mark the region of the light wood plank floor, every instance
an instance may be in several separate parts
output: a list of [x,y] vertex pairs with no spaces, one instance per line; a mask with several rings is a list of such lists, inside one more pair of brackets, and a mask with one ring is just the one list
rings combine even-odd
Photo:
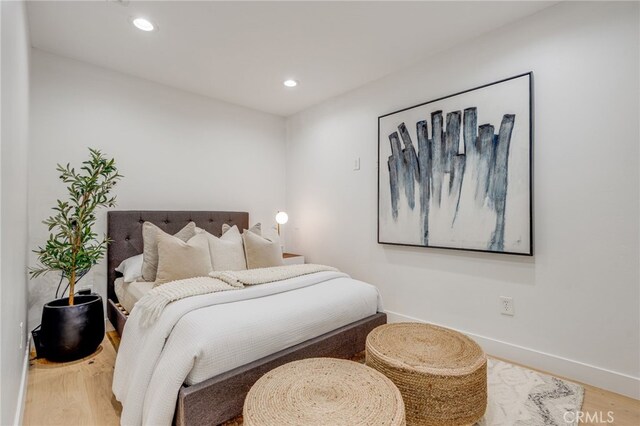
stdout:
[[31,360],[29,371],[26,406],[24,416],[24,425],[42,426],[47,425],[85,425],[89,426],[108,425],[119,425],[121,406],[112,395],[111,388],[116,352],[110,341],[105,337],[98,352],[93,356],[72,363],[62,364],[49,364]]
[[[121,406],[112,396],[111,387],[115,357],[115,351],[110,341],[106,337],[102,344],[102,350],[94,356],[84,360],[60,366],[32,363],[30,368],[24,424],[36,426],[55,425],[118,425]],[[640,401],[584,384],[585,396],[582,410],[586,412],[603,412],[606,420],[606,412],[614,411],[615,420],[614,425],[627,426],[640,426]]]

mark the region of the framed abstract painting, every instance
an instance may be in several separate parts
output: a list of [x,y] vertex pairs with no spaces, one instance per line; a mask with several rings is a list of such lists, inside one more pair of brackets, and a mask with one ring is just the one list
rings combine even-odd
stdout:
[[532,73],[526,73],[387,114],[378,118],[378,243],[526,255],[533,255],[532,222]]

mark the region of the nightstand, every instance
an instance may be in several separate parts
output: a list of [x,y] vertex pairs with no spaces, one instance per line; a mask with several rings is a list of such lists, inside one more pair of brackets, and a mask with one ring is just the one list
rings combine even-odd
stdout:
[[284,265],[303,264],[305,263],[305,259],[303,255],[296,254],[290,253],[283,253],[283,261]]

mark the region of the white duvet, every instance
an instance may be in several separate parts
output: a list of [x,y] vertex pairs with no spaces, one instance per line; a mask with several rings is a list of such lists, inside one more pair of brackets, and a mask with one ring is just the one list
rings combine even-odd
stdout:
[[291,279],[249,287],[241,290],[194,296],[169,304],[155,324],[147,328],[140,327],[138,313],[135,307],[126,323],[116,361],[113,385],[113,392],[122,405],[121,425],[170,425],[173,418],[178,392],[183,383],[194,384],[202,381],[382,311],[380,299],[376,287],[353,279],[340,272],[321,272]]

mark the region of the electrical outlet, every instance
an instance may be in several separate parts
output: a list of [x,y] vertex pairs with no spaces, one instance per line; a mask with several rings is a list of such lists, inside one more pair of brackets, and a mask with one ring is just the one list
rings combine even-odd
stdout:
[[24,322],[20,322],[19,326],[20,330],[20,332],[19,339],[20,337],[19,345],[19,349],[21,349],[23,348],[24,338]]
[[499,301],[500,299],[500,310],[501,314],[505,315],[514,316],[515,314],[515,310],[513,298],[511,297],[500,296]]

